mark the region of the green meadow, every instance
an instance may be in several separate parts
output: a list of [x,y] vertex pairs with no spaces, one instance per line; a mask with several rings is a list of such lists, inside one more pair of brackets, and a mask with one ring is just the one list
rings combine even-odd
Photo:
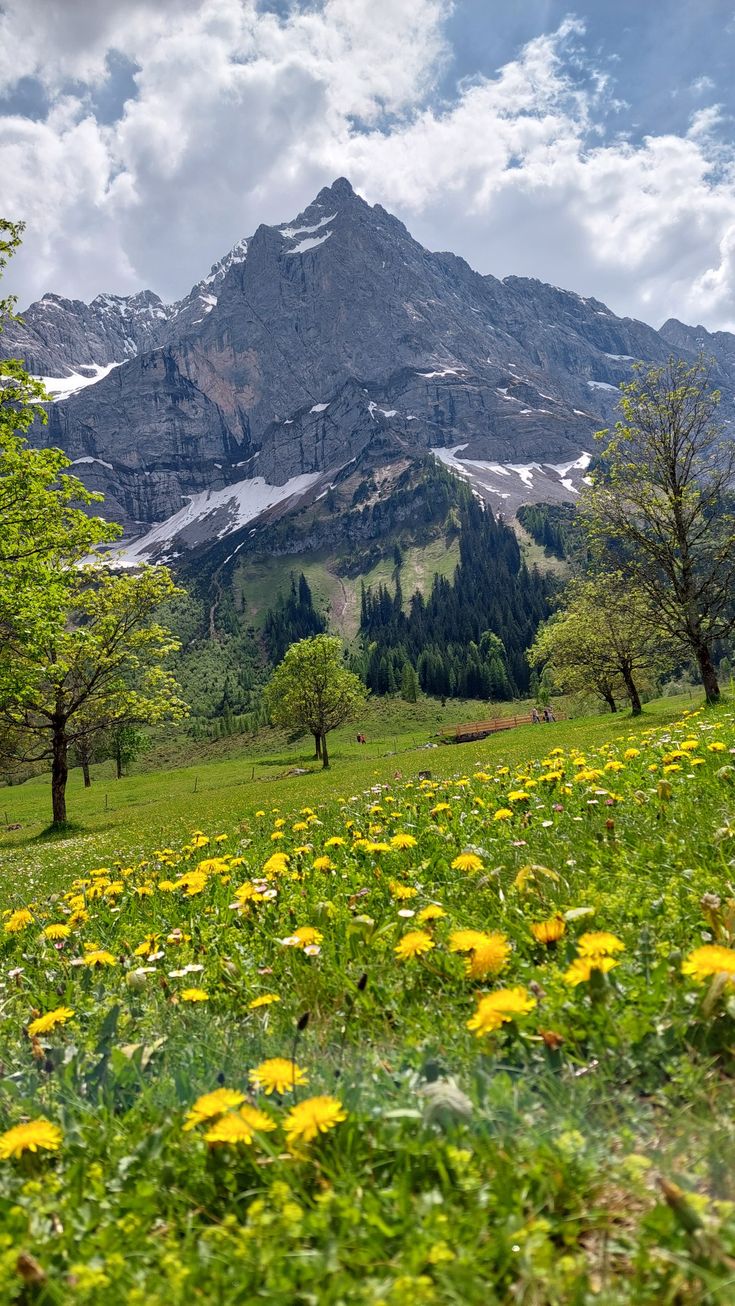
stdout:
[[100,767],[88,791],[73,772],[68,805],[77,828],[48,838],[48,785],[41,777],[1,793],[13,830],[4,831],[0,980],[0,1300],[50,1304],[304,1303],[330,1306],[636,1304],[729,1303],[735,1292],[735,1127],[732,1110],[735,996],[735,715],[728,703],[707,712],[687,699],[648,704],[643,718],[601,716],[523,727],[469,745],[428,747],[447,715],[431,703],[369,711],[362,747],[349,729],[334,735],[331,771],[316,770],[303,740],[221,740],[191,765],[175,766],[183,746],[175,738],[119,783]]

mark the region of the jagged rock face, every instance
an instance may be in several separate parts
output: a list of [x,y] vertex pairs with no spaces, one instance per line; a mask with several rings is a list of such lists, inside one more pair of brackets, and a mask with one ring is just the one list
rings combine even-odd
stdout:
[[99,296],[90,306],[49,295],[26,311],[24,325],[11,327],[0,340],[4,355],[24,357],[33,373],[58,379],[46,439],[66,449],[84,480],[106,494],[106,511],[135,533],[178,512],[187,497],[234,484],[242,526],[243,483],[259,477],[269,486],[315,484],[349,463],[378,435],[403,456],[433,448],[498,507],[540,497],[574,497],[594,432],[612,418],[618,389],[636,359],[663,362],[670,352],[697,353],[701,336],[718,361],[718,381],[729,395],[735,381],[735,337],[667,323],[660,333],[640,322],[618,318],[601,303],[533,280],[482,276],[453,254],[429,252],[413,240],[401,222],[378,206],[370,207],[340,178],[288,225],[259,227],[252,238],[237,245],[179,304],[165,305],[149,291],[131,297]]
[[675,319],[668,319],[661,328],[660,333],[669,346],[677,351],[686,351],[693,354],[703,353],[707,357],[716,359],[723,371],[730,372],[730,382],[735,371],[735,335],[727,331],[709,332],[702,326],[688,326]]

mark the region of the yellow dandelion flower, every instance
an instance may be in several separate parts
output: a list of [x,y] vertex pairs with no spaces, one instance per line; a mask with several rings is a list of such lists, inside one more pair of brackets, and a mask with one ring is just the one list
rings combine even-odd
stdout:
[[713,752],[721,752],[726,750],[726,746],[721,740],[717,740],[707,745],[708,751]]
[[547,946],[557,942],[564,935],[566,928],[564,921],[559,915],[546,920],[531,924],[530,928],[533,936],[536,941]]
[[317,945],[321,943],[323,939],[323,934],[313,926],[305,925],[297,928],[293,933],[292,937],[299,940],[299,945],[302,947]]
[[428,933],[422,930],[414,930],[404,934],[395,946],[394,951],[399,960],[410,960],[426,953],[436,946],[434,941]]
[[181,1001],[187,1002],[198,1003],[209,1001],[209,994],[205,990],[198,988],[187,988],[181,991],[180,996]]
[[47,926],[41,931],[43,937],[52,941],[63,940],[69,937],[71,930],[69,925],[64,923],[55,923]]
[[279,995],[270,993],[259,995],[248,1004],[250,1010],[256,1010],[268,1006],[281,1000]]
[[25,1151],[35,1153],[40,1150],[49,1151],[57,1151],[61,1145],[62,1133],[59,1127],[43,1117],[12,1127],[0,1136],[0,1159],[5,1160],[21,1157]]
[[510,944],[506,937],[499,933],[491,933],[483,936],[482,940],[471,950],[471,954],[465,966],[467,976],[474,979],[481,979],[490,975],[499,973],[506,965],[511,952]]
[[28,1024],[28,1035],[33,1037],[50,1032],[59,1025],[63,1025],[74,1016],[74,1009],[62,1006],[38,1017]]
[[263,867],[263,871],[266,876],[281,874],[285,872],[288,866],[289,858],[288,854],[282,852],[272,854],[266,861]]
[[402,884],[396,881],[391,881],[389,885],[389,889],[393,898],[400,901],[406,901],[411,899],[416,896],[418,891],[415,887]]
[[116,964],[116,958],[108,951],[101,949],[92,949],[84,955],[83,961],[86,966],[93,967],[111,966]]
[[398,832],[391,837],[390,843],[392,848],[396,850],[407,850],[417,846],[417,839],[413,836],[407,833],[402,832]]
[[725,974],[735,981],[735,950],[719,945],[706,945],[693,950],[682,964],[682,973],[690,976],[698,982],[719,974]]
[[619,963],[612,957],[599,954],[592,956],[582,956],[575,959],[564,974],[563,979],[566,984],[573,986],[589,981],[593,972],[607,973]]
[[429,923],[447,916],[445,911],[439,904],[429,904],[426,908],[422,909],[418,914],[416,919],[419,924]]
[[292,1060],[279,1057],[267,1059],[249,1072],[249,1080],[254,1087],[263,1090],[267,1096],[275,1092],[280,1095],[308,1082],[307,1072],[301,1068]]
[[623,755],[625,760],[632,760],[640,755],[640,750],[634,747],[630,747],[626,749]]
[[158,950],[158,943],[161,935],[153,934],[147,934],[143,942],[134,950],[133,955],[137,957],[147,957],[150,953]]
[[199,1097],[192,1106],[186,1116],[182,1128],[185,1133],[192,1130],[200,1123],[217,1118],[233,1108],[240,1106],[245,1100],[243,1093],[223,1087]]
[[332,836],[324,843],[324,848],[341,847],[346,846],[346,839],[340,836]]
[[480,870],[483,866],[482,858],[473,853],[462,853],[455,858],[451,863],[451,868],[463,872],[472,873]]
[[462,953],[471,951],[482,943],[486,936],[484,932],[473,929],[461,929],[452,932],[449,941],[449,948],[451,952],[457,952]]
[[528,801],[530,796],[525,790],[517,790],[515,791],[511,791],[508,795],[508,803],[522,803]]
[[480,998],[475,1013],[467,1023],[467,1028],[474,1032],[477,1038],[495,1031],[518,1016],[528,1014],[536,1005],[536,1001],[525,988],[519,986],[514,988],[497,990]]
[[605,931],[593,931],[581,935],[578,941],[577,948],[579,955],[583,957],[595,957],[609,955],[626,950],[624,943],[614,935]]
[[493,820],[499,822],[511,820],[513,816],[513,811],[509,808],[501,808],[496,810],[493,816]]
[[249,1145],[253,1143],[256,1133],[270,1132],[276,1128],[275,1122],[264,1112],[246,1103],[239,1111],[224,1115],[211,1126],[204,1135],[204,1140],[210,1145]]
[[333,863],[330,857],[326,855],[316,857],[312,865],[314,870],[320,872],[324,872],[333,868]]
[[329,1131],[347,1118],[347,1113],[338,1099],[328,1096],[317,1096],[305,1100],[292,1107],[285,1119],[284,1124],[288,1143],[300,1142],[309,1144],[320,1135]]
[[4,932],[11,934],[20,932],[33,922],[33,914],[28,909],[22,908],[12,912],[4,923]]

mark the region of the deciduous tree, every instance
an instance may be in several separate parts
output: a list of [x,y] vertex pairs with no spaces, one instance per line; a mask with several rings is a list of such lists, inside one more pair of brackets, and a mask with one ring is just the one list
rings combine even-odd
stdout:
[[623,572],[632,591],[644,597],[656,627],[696,659],[707,700],[714,703],[720,694],[712,653],[714,643],[735,629],[735,523],[731,512],[735,487],[735,444],[716,420],[719,392],[712,388],[711,368],[702,358],[693,365],[672,357],[664,367],[636,368],[633,381],[622,387],[621,416],[613,432],[598,433],[607,439],[593,483],[582,499],[584,518],[592,543],[604,565]]
[[288,649],[283,660],[275,670],[266,689],[266,700],[272,720],[278,724],[308,729],[320,744],[323,768],[329,767],[327,734],[355,715],[366,701],[367,691],[358,677],[344,666],[343,646],[339,638],[322,634],[312,638],[300,640]]
[[616,697],[623,691],[628,697],[633,715],[641,714],[640,684],[655,679],[673,660],[672,642],[656,631],[645,598],[631,590],[620,574],[608,574],[571,582],[567,587],[562,608],[540,628],[528,655],[530,663],[551,673],[554,684],[562,691],[584,695],[593,692],[604,700],[612,711],[616,710]]
[[3,658],[17,668],[16,692],[8,690],[13,675],[6,669],[5,691],[0,699],[0,725],[15,742],[15,755],[31,762],[46,759],[51,761],[53,823],[65,822],[69,747],[80,746],[81,755],[89,751],[90,742],[101,734],[129,725],[181,719],[187,712],[175,679],[165,668],[166,657],[178,647],[168,630],[155,621],[155,611],[176,589],[166,568],[145,568],[138,573],[115,575],[100,567],[76,568],[73,601],[52,626],[47,623],[43,639],[14,637],[5,643]]

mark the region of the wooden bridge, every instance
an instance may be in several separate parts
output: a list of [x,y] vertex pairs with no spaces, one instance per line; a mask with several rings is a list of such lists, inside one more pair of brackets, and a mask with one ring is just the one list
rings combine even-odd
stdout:
[[[495,733],[513,728],[517,726],[531,724],[533,719],[529,713],[524,715],[497,717],[486,720],[454,725],[441,728],[440,732],[443,742],[461,743],[479,740]],[[546,724],[542,719],[542,724]]]

